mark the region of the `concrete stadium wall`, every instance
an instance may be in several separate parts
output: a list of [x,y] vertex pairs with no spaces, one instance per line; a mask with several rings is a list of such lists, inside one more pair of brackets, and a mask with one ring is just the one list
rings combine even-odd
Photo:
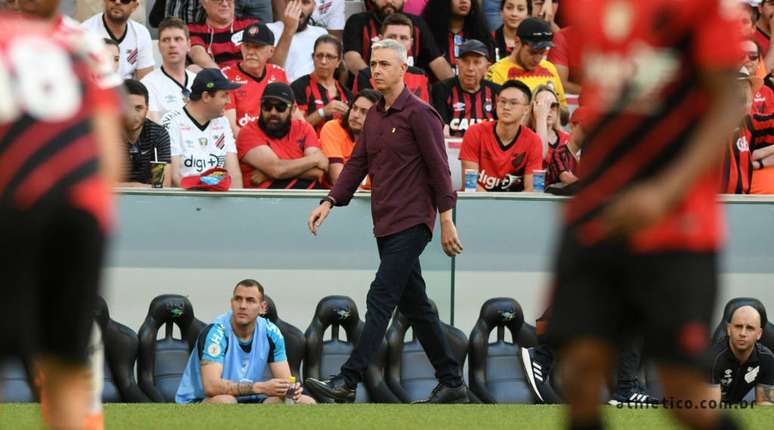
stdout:
[[[319,298],[338,293],[352,297],[365,317],[365,296],[379,261],[372,233],[369,194],[358,195],[348,208],[335,208],[316,239],[306,230],[306,218],[325,192],[239,191],[221,194],[169,190],[141,191],[127,189],[119,191],[119,223],[106,274],[105,295],[113,318],[136,330],[144,318],[151,299],[159,294],[176,293],[190,297],[197,317],[207,322],[227,309],[232,286],[241,278],[254,278],[260,281],[277,304],[280,316],[305,331]],[[483,301],[498,296],[513,297],[522,304],[526,320],[532,322],[542,312],[553,250],[557,212],[563,200],[551,196],[531,194],[503,195],[461,193],[456,212],[457,225],[465,250],[454,262],[442,253],[437,234],[423,255],[422,264],[430,295],[437,303],[441,317],[468,333],[473,326]],[[732,296],[755,296],[774,308],[774,198],[726,197],[724,205],[728,218],[729,242],[722,259],[723,287],[718,309]]]

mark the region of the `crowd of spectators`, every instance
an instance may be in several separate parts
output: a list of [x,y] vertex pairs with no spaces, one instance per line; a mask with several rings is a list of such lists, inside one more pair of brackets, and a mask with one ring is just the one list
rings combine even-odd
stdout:
[[[545,170],[545,186],[574,183],[581,160],[584,116],[578,108],[582,93],[576,37],[556,0],[366,0],[355,14],[346,7],[362,4],[359,0],[157,0],[151,5],[135,0],[76,0],[74,14],[82,29],[103,39],[105,60],[124,81],[128,100],[125,139],[128,176],[124,185],[150,186],[149,161],[169,161],[165,184],[179,187],[182,177],[221,167],[232,174],[232,186],[303,189],[331,186],[346,162],[365,118],[361,108],[372,105],[377,95],[369,66],[372,42],[390,38],[404,45],[409,53],[404,81],[407,88],[438,111],[450,142],[460,139],[460,170],[477,170],[479,191],[530,191],[533,170]],[[770,49],[774,16],[774,0],[739,0],[739,19],[746,37],[740,62],[740,97],[749,107],[749,114],[730,136],[721,175],[723,192],[774,194],[774,151],[770,136],[774,122],[774,80],[769,73],[774,64],[774,49]],[[227,91],[204,86],[198,94],[193,87],[201,70],[217,70],[235,85]],[[288,108],[264,99],[264,91],[275,82],[289,85],[291,95]],[[71,31],[78,23],[63,16],[60,31]],[[503,106],[498,97],[508,87],[513,94]],[[214,84],[209,73],[201,84]],[[487,166],[494,159],[502,166]],[[143,111],[147,121],[136,116]]]

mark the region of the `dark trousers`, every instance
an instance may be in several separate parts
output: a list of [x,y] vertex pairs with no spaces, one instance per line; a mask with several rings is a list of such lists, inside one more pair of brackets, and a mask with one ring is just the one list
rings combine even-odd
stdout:
[[402,314],[406,316],[411,324],[415,333],[436,371],[436,378],[445,385],[456,386],[463,382],[459,374],[459,365],[452,352],[442,328],[437,312],[434,312],[427,296],[425,283],[422,276],[419,257],[432,237],[428,228],[422,224],[388,236],[376,238],[380,259],[380,265],[367,295],[367,309],[364,328],[358,343],[341,370],[348,383],[353,386],[360,381],[372,358],[382,342],[391,316],[396,306]]

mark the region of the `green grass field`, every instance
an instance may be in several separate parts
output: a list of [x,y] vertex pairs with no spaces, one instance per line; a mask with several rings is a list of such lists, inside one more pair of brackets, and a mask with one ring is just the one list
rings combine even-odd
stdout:
[[[562,429],[563,408],[555,406],[494,405],[322,405],[308,407],[276,405],[206,405],[184,406],[161,404],[112,404],[105,407],[105,422],[107,430],[140,429],[190,430],[196,429],[219,430],[242,429],[334,429],[339,430],[362,429],[388,429],[392,430],[415,429],[488,429]],[[606,407],[606,418],[610,429],[663,429],[676,428],[665,410],[629,410]],[[23,404],[0,405],[0,430],[41,428],[37,405]],[[749,429],[774,429],[774,407],[732,411]]]

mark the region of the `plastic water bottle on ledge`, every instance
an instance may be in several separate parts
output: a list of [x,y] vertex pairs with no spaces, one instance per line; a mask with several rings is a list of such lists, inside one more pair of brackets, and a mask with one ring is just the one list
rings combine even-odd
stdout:
[[545,178],[546,170],[533,170],[533,191],[539,193],[543,193],[545,190]]
[[466,169],[464,173],[465,173],[465,192],[476,192],[478,183],[478,172],[473,169]]
[[296,385],[296,378],[293,376],[288,377],[289,387],[284,397],[284,403],[287,405],[292,405],[296,404],[294,397],[297,388]]

